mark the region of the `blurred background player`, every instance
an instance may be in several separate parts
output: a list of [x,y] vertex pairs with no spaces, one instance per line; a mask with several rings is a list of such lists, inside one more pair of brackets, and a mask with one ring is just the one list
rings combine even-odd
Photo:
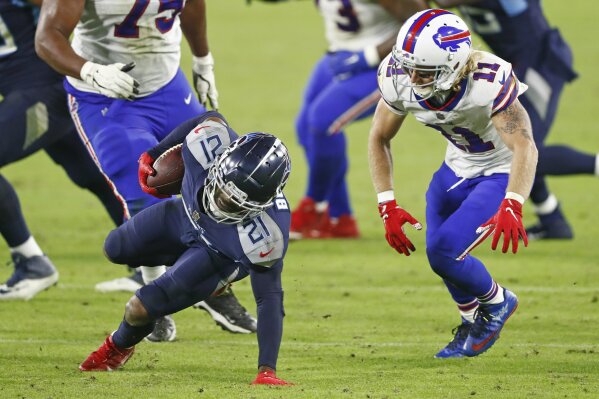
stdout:
[[530,196],[539,219],[539,223],[526,229],[530,239],[573,239],[573,232],[554,194],[550,192],[544,176],[549,175],[599,174],[599,159],[595,154],[585,153],[566,145],[543,145],[553,123],[557,110],[560,96],[565,84],[575,79],[577,75],[573,68],[572,51],[557,29],[551,28],[542,10],[540,0],[503,1],[499,0],[438,0],[434,2],[443,7],[457,6],[469,25],[487,44],[496,55],[512,63],[517,77],[529,87],[520,100],[531,119],[533,135],[539,152],[539,160],[536,177]]
[[[43,148],[51,159],[62,167],[72,181],[80,187],[90,190],[102,203],[115,223],[120,224],[123,219],[123,209],[108,183],[95,165],[78,136],[67,108],[66,95],[62,85],[63,78],[36,56],[34,46],[34,36],[39,8],[18,0],[0,0],[0,95],[0,163],[1,167],[26,157]],[[9,246],[15,269],[9,280],[0,286],[0,300],[22,299],[27,300],[58,281],[58,272],[48,257],[44,254],[27,227],[16,192],[10,183],[0,174],[0,232]]]
[[[144,150],[156,144],[180,123],[205,111],[205,106],[201,105],[179,67],[181,38],[184,33],[193,54],[193,67],[196,89],[203,104],[218,108],[213,66],[214,62],[208,46],[204,0],[192,0],[185,2],[120,1],[108,3],[101,0],[45,0],[42,6],[36,37],[36,50],[39,56],[57,71],[67,76],[65,83],[71,115],[80,136],[101,171],[114,188],[115,193],[123,203],[126,219],[160,200],[143,192],[139,186],[137,176],[137,160]],[[237,301],[232,292],[209,300],[227,305],[221,307],[227,316],[215,321],[230,331],[247,333],[255,331],[255,321]],[[174,322],[169,315],[158,320],[156,331],[149,339],[159,341],[172,341],[176,333]],[[165,267],[141,268],[144,282],[149,283],[165,272]],[[201,303],[198,307],[217,313],[208,303]],[[68,41],[72,33],[73,37],[72,45]]]
[[493,232],[492,249],[496,249],[499,239],[503,236],[502,252],[507,252],[511,242],[513,254],[517,252],[520,237],[527,246],[526,233],[522,224],[522,206],[532,187],[537,161],[537,152],[532,135],[529,117],[517,98],[527,88],[519,82],[508,62],[489,53],[471,50],[472,42],[468,27],[458,16],[445,10],[433,9],[417,13],[402,26],[392,53],[381,64],[377,77],[382,96],[375,113],[369,138],[369,164],[388,243],[399,252],[409,256],[415,248],[404,232],[403,225],[407,222],[419,230],[422,225],[396,203],[393,190],[393,160],[390,143],[397,133],[408,113],[412,113],[418,121],[434,129],[449,141],[444,162],[433,177],[426,194],[426,252],[431,267],[444,281],[460,311],[463,323],[455,330],[455,338],[434,356],[440,358],[478,356],[493,345],[505,323],[518,306],[516,295],[495,282],[482,262],[468,253]]
[[289,154],[283,143],[271,134],[250,133],[239,138],[219,113],[209,112],[182,124],[157,145],[142,156],[139,169],[141,185],[146,191],[156,196],[156,190],[147,186],[147,178],[155,173],[150,163],[143,160],[155,159],[171,147],[181,144],[185,171],[180,198],[158,203],[133,216],[130,220],[109,234],[105,243],[105,253],[112,262],[124,264],[157,266],[163,264],[173,265],[164,275],[139,289],[127,304],[124,318],[117,330],[79,366],[82,371],[109,371],[121,367],[133,353],[134,346],[152,331],[155,320],[161,316],[174,313],[216,294],[233,282],[249,276],[257,305],[259,357],[258,362],[259,372],[254,384],[288,385],[275,375],[284,317],[281,275],[284,257],[287,249],[290,218],[289,206],[282,192],[290,172]]
[[425,2],[420,0],[382,0],[376,1],[354,0],[336,0],[332,1],[317,1],[317,6],[324,20],[328,51],[316,64],[305,88],[302,105],[296,121],[296,133],[305,153],[308,165],[308,176],[305,196],[293,211],[290,235],[292,239],[309,238],[358,238],[360,233],[352,212],[346,179],[348,167],[344,129],[349,123],[371,116],[380,97],[376,82],[376,70],[381,59],[390,52],[402,22],[414,13],[426,8]]

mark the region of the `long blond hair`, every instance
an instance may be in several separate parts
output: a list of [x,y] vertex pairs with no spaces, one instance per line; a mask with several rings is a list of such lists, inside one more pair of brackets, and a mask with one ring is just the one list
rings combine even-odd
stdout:
[[468,58],[464,67],[456,78],[452,87],[451,90],[455,92],[459,91],[461,88],[460,84],[464,78],[477,69],[477,62],[481,59],[482,55],[478,50],[472,50]]

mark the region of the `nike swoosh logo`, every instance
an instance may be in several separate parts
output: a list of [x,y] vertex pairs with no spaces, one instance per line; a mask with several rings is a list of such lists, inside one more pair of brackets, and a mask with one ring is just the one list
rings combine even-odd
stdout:
[[511,213],[511,215],[515,218],[513,219],[517,220],[517,218],[514,212],[511,207],[507,207],[506,210],[506,211]]
[[472,345],[472,349],[477,352],[481,350],[485,345],[497,335],[498,331],[495,331],[494,333],[478,344],[474,344]]
[[263,258],[264,257],[268,256],[274,249],[274,247],[269,250],[270,251],[265,252],[261,252],[260,251],[259,256]]
[[192,94],[190,93],[184,100],[185,104],[189,105],[191,101],[191,98]]
[[505,82],[505,70],[503,73],[502,79],[497,82],[500,83],[502,86]]

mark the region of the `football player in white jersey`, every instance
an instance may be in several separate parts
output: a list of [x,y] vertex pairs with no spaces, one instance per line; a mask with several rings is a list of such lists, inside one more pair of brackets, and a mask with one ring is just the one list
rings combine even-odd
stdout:
[[408,255],[416,249],[404,232],[403,225],[407,222],[419,230],[423,226],[396,202],[393,189],[392,157],[390,144],[409,112],[419,121],[434,129],[448,140],[445,161],[433,177],[426,195],[426,252],[431,267],[444,281],[459,309],[462,320],[452,341],[435,355],[439,358],[475,356],[485,351],[494,344],[505,322],[516,309],[519,300],[513,293],[497,284],[480,260],[471,255],[470,251],[487,237],[493,235],[492,248],[496,249],[499,239],[503,236],[502,252],[506,253],[511,243],[513,253],[517,252],[520,237],[527,246],[526,233],[522,225],[522,204],[529,194],[533,182],[537,160],[537,152],[532,135],[529,117],[517,97],[526,90],[513,73],[511,64],[489,53],[471,50],[472,40],[468,27],[458,16],[445,10],[432,9],[416,13],[401,27],[393,52],[382,61],[378,73],[378,81],[382,96],[376,110],[369,138],[369,159],[371,175],[378,198],[380,215],[384,223],[388,243],[400,253]]
[[349,161],[346,152],[345,127],[352,122],[372,115],[380,96],[376,83],[376,69],[381,59],[390,52],[402,22],[415,12],[426,8],[424,1],[420,0],[329,0],[315,2],[324,20],[328,51],[316,64],[305,88],[302,106],[296,120],[296,133],[306,155],[309,170],[305,195],[292,214],[291,238],[359,238],[359,230],[352,213],[346,179]]
[[[213,70],[214,61],[207,45],[205,0],[150,1],[144,0],[44,0],[36,36],[36,50],[40,57],[57,71],[67,76],[65,83],[71,115],[81,138],[122,204],[125,220],[161,200],[143,192],[137,182],[137,160],[144,151],[152,147],[182,122],[205,112],[208,101],[213,108],[218,108],[218,99]],[[254,332],[256,328],[254,319],[241,307],[232,294],[227,294],[202,303],[197,306],[208,311],[221,326],[233,332]],[[200,101],[193,95],[191,87],[179,67],[182,33],[186,38],[193,54],[194,81]],[[168,316],[159,320],[150,340],[170,341],[175,338],[174,321]],[[142,268],[143,280],[148,284],[164,272],[165,268]],[[228,305],[222,306],[224,300]]]

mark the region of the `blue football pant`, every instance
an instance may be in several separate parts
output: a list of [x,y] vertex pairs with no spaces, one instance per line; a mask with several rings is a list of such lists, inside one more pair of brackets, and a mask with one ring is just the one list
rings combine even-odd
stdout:
[[481,261],[470,254],[462,260],[458,260],[477,239],[476,229],[496,213],[501,202],[504,198],[508,180],[507,173],[461,180],[444,162],[439,170],[434,174],[426,194],[426,248],[428,260],[433,271],[443,279],[455,301],[460,304],[465,304],[488,293],[493,285],[493,279]]
[[66,84],[69,95],[69,103],[71,114],[81,138],[102,172],[113,185],[116,193],[125,205],[127,218],[161,200],[142,192],[138,182],[138,159],[141,154],[154,146],[181,123],[204,112],[204,108],[200,105],[183,73],[179,70],[176,76],[166,85],[151,95],[132,101],[110,98],[97,94],[81,92]]
[[318,202],[329,201],[329,214],[333,217],[352,213],[345,176],[348,169],[348,161],[346,151],[346,138],[343,130],[345,126],[354,121],[372,115],[380,96],[377,86],[376,68],[343,80],[336,80],[332,74],[328,64],[328,56],[326,55],[316,64],[305,89],[302,107],[296,120],[296,131],[298,139],[305,151],[309,171],[306,195]]
[[[123,207],[114,194],[109,184],[98,170],[78,136],[68,111],[65,93],[61,82],[55,82],[44,87],[17,89],[10,91],[0,103],[0,167],[27,157],[43,148],[53,161],[61,166],[73,182],[81,188],[90,190],[100,200],[114,222],[118,225],[123,222]],[[24,220],[17,194],[7,180],[0,176],[0,232],[10,247],[22,244],[31,235]],[[38,178],[43,179],[43,173],[38,173]]]

